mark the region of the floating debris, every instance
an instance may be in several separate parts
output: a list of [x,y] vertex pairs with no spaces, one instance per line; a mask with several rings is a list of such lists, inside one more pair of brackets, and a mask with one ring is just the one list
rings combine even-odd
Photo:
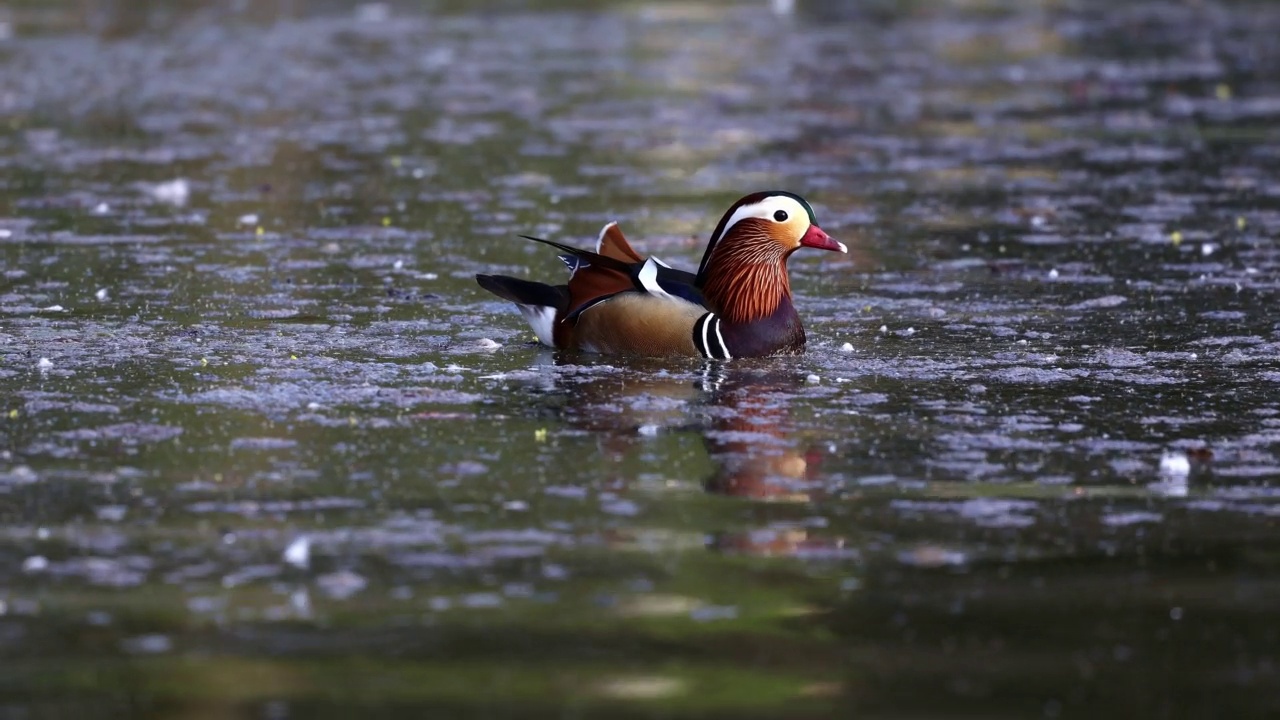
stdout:
[[1102,516],[1101,521],[1104,524],[1113,527],[1120,527],[1139,524],[1158,523],[1163,521],[1163,517],[1161,514],[1142,511],[1134,511],[1136,512],[1116,513]]
[[159,201],[176,206],[184,206],[188,202],[190,194],[189,182],[183,178],[178,178],[173,180],[152,185],[148,189],[153,198]]
[[285,563],[300,569],[308,569],[310,560],[310,549],[311,543],[309,538],[305,535],[297,538],[285,549],[282,556]]
[[1166,452],[1160,460],[1159,471],[1161,475],[1170,476],[1177,476],[1186,477],[1190,472],[1190,461],[1187,455],[1181,452]]

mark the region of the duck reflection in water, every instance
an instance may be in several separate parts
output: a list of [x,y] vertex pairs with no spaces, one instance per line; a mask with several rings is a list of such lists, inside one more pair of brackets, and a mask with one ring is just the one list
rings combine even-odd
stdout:
[[[626,492],[629,478],[620,476],[621,461],[661,435],[697,433],[711,470],[700,483],[707,493],[759,501],[744,508],[758,518],[759,528],[743,532],[720,532],[710,527],[712,549],[767,555],[790,554],[837,549],[844,544],[839,538],[816,537],[798,522],[778,524],[778,504],[800,504],[824,499],[829,493],[823,481],[822,462],[828,451],[827,439],[807,435],[791,417],[792,399],[803,386],[803,378],[791,372],[742,364],[707,363],[692,373],[675,373],[660,365],[633,367],[624,372],[544,373],[544,407],[571,428],[594,433],[610,472],[609,491]],[[698,463],[690,461],[669,469],[669,477],[682,482]],[[552,361],[567,371],[573,364],[562,356]]]

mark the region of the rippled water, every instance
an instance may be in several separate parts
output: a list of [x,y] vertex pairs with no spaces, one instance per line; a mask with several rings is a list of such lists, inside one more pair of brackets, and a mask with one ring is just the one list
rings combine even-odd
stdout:
[[[0,717],[346,717],[361,711],[387,716],[725,717],[984,716],[1262,717],[1280,712],[1280,635],[1272,614],[1280,583],[1280,253],[1279,6],[1260,2],[464,3],[118,2],[0,5],[0,522]],[[474,272],[559,277],[555,255],[514,238],[526,232],[584,244],[614,218],[642,250],[691,268],[721,211],[742,194],[771,186],[802,192],[851,256],[795,255],[791,275],[811,342],[804,357],[711,364],[558,355],[539,349],[513,309],[474,286]]]

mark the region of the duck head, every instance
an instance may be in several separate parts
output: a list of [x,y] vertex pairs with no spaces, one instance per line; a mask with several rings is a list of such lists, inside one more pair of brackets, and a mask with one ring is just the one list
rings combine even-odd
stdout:
[[770,191],[751,194],[740,199],[725,213],[711,237],[699,268],[695,283],[709,303],[730,323],[748,323],[771,316],[783,301],[790,301],[791,294],[786,266],[787,258],[798,249],[807,247],[848,253],[847,246],[829,237],[817,224],[812,208],[801,196],[783,191]]

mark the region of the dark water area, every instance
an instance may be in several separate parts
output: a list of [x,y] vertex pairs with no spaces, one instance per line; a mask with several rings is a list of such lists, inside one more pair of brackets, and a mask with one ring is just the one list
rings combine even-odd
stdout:
[[[1009,717],[1247,718],[1280,716],[1280,171],[1280,3],[949,0],[945,2],[171,2],[84,0],[0,5],[0,718],[574,717],[643,718]],[[474,285],[475,272],[562,278],[555,254],[515,238],[525,232],[583,245],[614,219],[641,250],[690,269],[724,208],[763,187],[799,191],[851,254],[797,253],[790,275],[811,342],[804,356],[712,364],[557,354],[539,348],[515,310]]]

